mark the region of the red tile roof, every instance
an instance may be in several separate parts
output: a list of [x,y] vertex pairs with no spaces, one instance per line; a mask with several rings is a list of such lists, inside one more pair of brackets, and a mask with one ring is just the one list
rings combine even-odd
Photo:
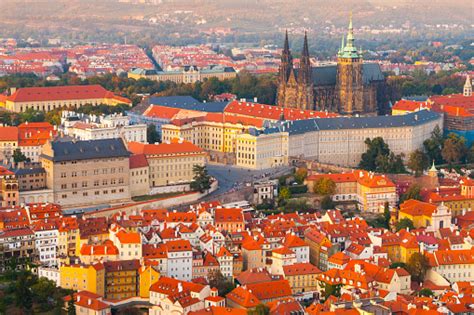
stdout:
[[432,213],[437,209],[437,206],[432,204],[412,199],[411,199],[404,202],[400,205],[400,212],[408,214],[412,216],[419,216],[423,215],[431,217]]
[[275,280],[277,281],[264,282],[248,284],[246,285],[248,290],[249,290],[260,300],[270,300],[283,298],[292,296],[292,292],[288,280]]
[[287,276],[307,275],[310,274],[318,274],[322,272],[319,268],[310,263],[295,263],[297,264],[283,266],[283,271],[286,277]]
[[216,208],[215,211],[215,221],[216,223],[229,222],[234,222],[243,223],[244,221],[243,216],[243,212],[241,208]]
[[203,154],[204,150],[188,141],[174,141],[170,143],[151,144],[147,144],[136,142],[128,142],[128,148],[131,152],[135,154],[156,155],[182,154]]
[[131,169],[147,167],[148,165],[148,163],[145,155],[143,154],[133,154],[135,155],[131,155],[129,159],[129,168]]
[[260,301],[255,294],[252,293],[247,289],[241,286],[236,288],[226,295],[226,298],[232,301],[238,305],[243,307],[244,308],[253,308],[260,304]]
[[393,105],[392,110],[409,111],[411,112],[425,108],[430,108],[430,106],[425,102],[409,100],[399,100]]
[[[89,99],[116,98],[116,96],[99,85],[73,85],[69,86],[41,87],[28,87],[19,89],[8,98],[9,101],[18,102],[28,102],[47,101],[66,100]],[[119,98],[126,103],[131,104],[130,100],[123,98]]]
[[0,141],[6,141],[13,142],[18,141],[18,136],[19,138],[18,132],[18,128],[16,127],[1,127],[0,125]]

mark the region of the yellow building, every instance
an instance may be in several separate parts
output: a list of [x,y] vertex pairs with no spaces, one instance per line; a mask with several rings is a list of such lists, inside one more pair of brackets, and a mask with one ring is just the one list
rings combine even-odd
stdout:
[[407,263],[413,253],[419,252],[419,246],[416,238],[417,237],[404,230],[394,233],[388,232],[382,235],[382,248],[386,250],[388,254],[389,259],[393,262],[400,262]]
[[424,228],[428,227],[432,225],[432,213],[436,210],[437,206],[432,204],[419,201],[418,200],[410,199],[401,204],[400,207],[398,217],[399,221],[406,218],[412,221],[415,228]]
[[126,104],[131,106],[132,102],[126,98],[118,96],[108,91],[99,85],[84,85],[80,86],[68,86],[46,87],[33,87],[21,88],[15,91],[12,95],[8,96],[5,102],[7,109],[14,112],[24,112],[29,109],[44,111],[50,111],[59,108],[78,108],[87,104],[96,105],[104,104],[109,105]]
[[99,295],[104,296],[105,292],[104,279],[105,273],[105,269],[103,263],[97,263],[92,265],[66,265],[60,266],[60,278],[61,287],[67,289],[78,291],[89,291]]
[[236,139],[236,165],[240,167],[261,170],[286,165],[288,164],[289,136],[288,132],[262,133],[255,129],[250,132],[252,133],[239,134]]
[[201,148],[187,141],[179,140],[176,139],[170,142],[158,144],[146,144],[135,142],[128,143],[129,150],[135,154],[145,154],[149,165],[149,182],[151,187],[174,185],[188,183],[192,181],[194,176],[193,169],[194,165],[204,166],[207,158],[207,153]]
[[316,291],[318,287],[317,275],[322,272],[315,266],[310,263],[298,263],[291,265],[283,266],[284,277],[289,283],[293,294],[299,294],[297,293]]
[[236,77],[237,74],[234,68],[230,67],[215,66],[211,66],[204,68],[199,68],[196,66],[183,66],[180,70],[172,71],[158,71],[154,70],[137,68],[127,73],[128,78],[137,79],[144,78],[157,81],[171,81],[179,84],[182,83],[193,83],[207,79],[214,78],[221,80],[228,79]]
[[252,127],[261,128],[263,125],[263,119],[251,118],[227,115],[220,113],[208,113],[206,115],[189,119],[175,119],[169,124],[162,125],[162,140],[166,142],[176,138],[181,138],[194,144],[206,150],[227,153],[235,153],[236,141],[237,135],[247,132]]
[[147,266],[142,266],[139,270],[139,293],[141,298],[149,298],[150,296],[150,287],[158,281],[160,277],[160,273],[151,265]]
[[139,260],[122,260],[120,261],[110,261],[104,263],[105,273],[105,297],[108,299],[124,299],[139,296],[140,291],[139,288],[139,274],[140,264]]
[[384,175],[379,175],[372,173],[362,171],[358,171],[356,174],[358,184],[357,187],[357,194],[359,209],[364,212],[371,212],[375,213],[383,211],[385,203],[388,202],[389,206],[394,207],[397,201],[397,196],[396,187],[394,183]]

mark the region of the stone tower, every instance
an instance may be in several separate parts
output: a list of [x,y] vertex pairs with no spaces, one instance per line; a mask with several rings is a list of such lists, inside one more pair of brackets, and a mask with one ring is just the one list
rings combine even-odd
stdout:
[[338,112],[345,114],[354,114],[368,112],[364,105],[364,86],[362,68],[363,70],[363,60],[361,52],[358,51],[354,44],[354,37],[352,23],[352,15],[351,13],[346,42],[344,45],[344,36],[342,39],[341,47],[338,53],[337,72],[336,90],[339,106]]
[[311,72],[311,66],[306,33],[305,36],[302,54],[300,64],[300,68],[297,73],[293,66],[293,59],[289,48],[288,33],[286,33],[284,47],[282,53],[281,62],[279,70],[279,82],[277,96],[277,104],[282,107],[305,109],[312,109],[314,103],[313,88]]
[[472,84],[469,75],[466,77],[466,81],[463,90],[463,95],[467,97],[473,96],[472,95]]
[[312,70],[309,53],[307,35],[305,31],[305,34],[303,48],[301,55],[300,64],[297,81],[298,81],[298,99],[297,103],[299,109],[313,109],[314,99],[314,87],[312,81]]

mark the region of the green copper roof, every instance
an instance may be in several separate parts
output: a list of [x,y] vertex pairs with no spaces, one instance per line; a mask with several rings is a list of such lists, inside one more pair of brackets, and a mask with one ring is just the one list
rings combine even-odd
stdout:
[[357,49],[354,44],[355,40],[353,32],[352,19],[352,14],[351,12],[350,18],[345,47],[344,44],[344,38],[342,41],[341,48],[338,53],[338,56],[342,58],[360,58],[361,54]]

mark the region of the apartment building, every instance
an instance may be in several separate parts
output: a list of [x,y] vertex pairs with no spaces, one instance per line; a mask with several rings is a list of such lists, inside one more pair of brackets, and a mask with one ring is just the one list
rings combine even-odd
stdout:
[[53,190],[54,202],[65,208],[77,208],[86,206],[91,207],[99,205],[108,205],[119,204],[130,200],[129,167],[129,153],[122,139],[106,139],[102,140],[63,142],[59,141],[49,142],[45,145],[40,160],[47,173],[47,187]]
[[261,170],[285,165],[288,163],[289,145],[289,136],[288,132],[279,132],[276,130],[266,130],[264,133],[254,129],[247,133],[238,135],[236,139],[236,165],[241,167]]
[[144,154],[147,160],[149,167],[149,182],[151,187],[166,186],[170,185],[185,184],[191,182],[194,176],[193,169],[194,165],[205,166],[207,155],[205,151],[199,147],[187,141],[175,139],[174,141],[158,144],[147,144],[135,142],[130,142],[128,145],[129,150],[134,154]]

